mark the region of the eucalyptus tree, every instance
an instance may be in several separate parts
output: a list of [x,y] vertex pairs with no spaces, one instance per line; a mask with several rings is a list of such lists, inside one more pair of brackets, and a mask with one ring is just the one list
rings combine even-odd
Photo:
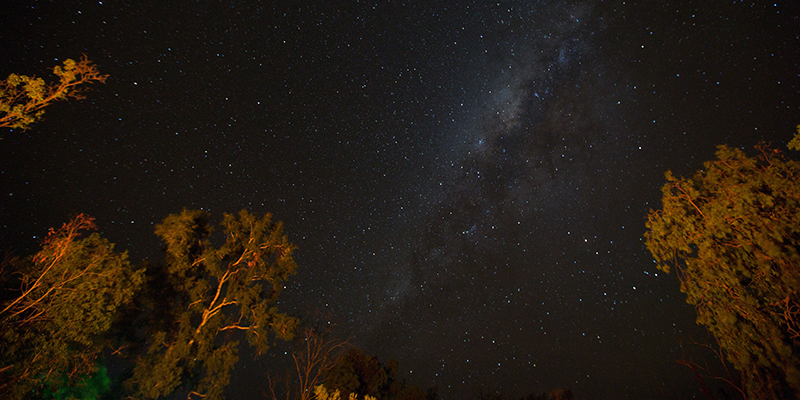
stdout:
[[756,155],[751,157],[738,149],[719,145],[715,160],[708,162],[690,178],[676,177],[667,171],[663,191],[662,209],[650,212],[645,236],[647,248],[651,251],[660,270],[667,272],[676,270],[688,303],[695,305],[699,322],[711,332],[733,366],[740,371],[745,392],[749,398],[793,398],[800,395],[800,296],[800,164],[778,150],[759,143]]
[[213,235],[208,213],[198,210],[184,210],[166,218],[156,226],[156,234],[161,237],[166,249],[166,259],[164,265],[151,267],[162,269],[149,272],[158,278],[157,289],[150,294],[151,318],[147,324],[148,349],[136,362],[132,377],[125,383],[137,398],[155,399],[179,391],[188,393],[190,398],[222,399],[224,389],[229,382],[231,369],[238,360],[239,341],[235,340],[237,331],[259,353],[265,351],[274,337],[291,340],[299,320],[278,311],[276,303],[287,279],[297,268],[292,255],[296,248],[283,232],[282,224],[273,222],[270,213],[260,217],[243,210],[237,215],[225,214],[222,224],[224,241],[218,248],[212,244]]

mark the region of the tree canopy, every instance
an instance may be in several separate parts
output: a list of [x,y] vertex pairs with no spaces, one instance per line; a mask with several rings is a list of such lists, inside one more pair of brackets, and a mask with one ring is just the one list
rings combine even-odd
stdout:
[[96,370],[96,360],[103,348],[113,343],[109,334],[120,309],[131,303],[135,294],[143,283],[143,272],[134,270],[128,261],[125,253],[115,253],[113,244],[94,233],[85,238],[80,238],[82,231],[94,229],[93,218],[80,214],[58,229],[52,229],[42,244],[42,249],[33,257],[9,260],[2,266],[3,300],[0,310],[0,392],[11,398],[21,398],[33,392],[50,387],[69,385]]
[[[326,389],[324,385],[318,385],[314,387],[314,395],[315,399],[320,400],[343,400],[346,398],[349,400],[358,400],[358,396],[354,393],[344,396],[338,390],[334,390],[330,392]],[[376,400],[376,398],[368,395],[366,395],[362,398],[365,400]]]
[[46,83],[44,79],[33,76],[10,74],[6,80],[0,81],[0,127],[27,130],[34,123],[41,119],[44,113],[44,108],[59,100],[65,100],[69,98],[83,99],[85,90],[84,85],[96,82],[104,83],[108,76],[100,73],[94,64],[83,54],[79,62],[69,59],[65,60],[62,66],[54,66],[53,73],[60,79],[56,82]]
[[[71,396],[75,393],[93,393],[108,386],[108,377],[101,362],[105,348],[134,361],[124,387],[135,398],[155,399],[181,392],[207,399],[221,399],[237,357],[239,342],[234,338],[243,338],[259,353],[265,351],[275,338],[291,340],[299,320],[277,311],[276,303],[287,279],[297,268],[293,258],[295,247],[284,234],[281,223],[273,222],[270,214],[258,216],[246,211],[224,215],[222,235],[213,235],[208,213],[197,210],[185,210],[165,218],[155,229],[165,245],[165,262],[132,268],[125,253],[115,253],[114,245],[95,233],[81,239],[82,232],[96,228],[93,219],[81,214],[59,229],[53,229],[42,243],[42,250],[32,257],[7,259],[0,268],[0,396],[13,399]],[[220,237],[224,242],[218,247],[212,246],[212,237]]]
[[333,366],[325,371],[323,382],[324,387],[333,393],[349,393],[358,398],[364,398],[368,396],[373,398],[391,400],[435,400],[438,396],[435,388],[430,388],[426,391],[416,385],[410,385],[397,377],[399,362],[393,359],[384,364],[375,357],[368,355],[358,348],[352,348],[347,352],[341,355]]
[[650,212],[647,224],[646,243],[660,269],[666,272],[676,269],[681,282],[681,291],[687,295],[687,302],[696,306],[698,321],[713,334],[732,365],[740,371],[748,398],[790,398],[800,396],[800,359],[796,342],[800,335],[800,254],[797,247],[800,241],[800,163],[788,158],[780,151],[759,143],[756,156],[749,157],[742,150],[719,145],[715,160],[706,162],[703,168],[690,178],[678,178],[666,172],[667,183],[663,187],[662,209]]
[[243,210],[237,215],[225,214],[222,224],[225,241],[218,249],[211,244],[212,229],[206,212],[198,210],[185,210],[180,213],[168,216],[155,230],[166,246],[166,261],[160,270],[151,271],[158,282],[149,303],[153,311],[147,334],[149,344],[146,354],[139,358],[127,385],[139,398],[153,399],[168,395],[178,389],[188,391],[190,395],[207,399],[221,398],[230,378],[230,372],[237,359],[238,341],[231,340],[229,335],[221,336],[224,331],[243,332],[246,340],[260,353],[267,349],[273,333],[280,339],[291,340],[299,320],[279,312],[275,304],[286,280],[297,268],[292,255],[296,248],[283,232],[282,223],[273,223],[270,213],[260,217]]

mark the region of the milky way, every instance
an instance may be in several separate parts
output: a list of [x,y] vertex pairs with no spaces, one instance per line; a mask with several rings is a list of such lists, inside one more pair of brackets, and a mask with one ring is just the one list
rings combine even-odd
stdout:
[[[593,248],[616,248],[611,241],[603,244],[596,234],[610,224],[622,229],[625,221],[610,219],[609,203],[620,200],[610,187],[621,178],[607,163],[630,149],[627,138],[619,133],[622,114],[612,106],[628,100],[629,94],[613,85],[625,76],[610,76],[615,61],[602,57],[602,49],[596,42],[602,34],[603,11],[584,3],[576,6],[518,11],[521,17],[502,32],[488,32],[498,43],[468,61],[479,66],[483,79],[466,91],[476,97],[463,111],[454,112],[450,124],[444,124],[432,171],[415,195],[425,200],[415,213],[413,231],[420,237],[388,264],[387,293],[375,329],[379,337],[392,332],[391,348],[415,360],[414,365],[423,365],[423,374],[442,376],[442,381],[464,380],[464,385],[501,384],[510,389],[522,376],[564,376],[569,367],[554,359],[576,357],[589,346],[595,354],[602,343],[595,333],[590,343],[572,344],[563,337],[582,337],[598,329],[591,323],[576,324],[561,315],[567,309],[581,309],[584,301],[604,306],[614,282],[590,287],[572,285],[582,279],[612,281],[615,265],[609,260],[579,260],[571,252],[585,252],[590,238]],[[446,347],[431,347],[431,335],[446,340]],[[470,366],[492,364],[490,373]]]
[[[444,399],[472,398],[478,391],[503,390],[507,399],[569,386],[579,398],[687,398],[700,392],[695,378],[677,359],[716,362],[712,355],[689,343],[708,339],[681,293],[675,276],[658,273],[641,239],[648,210],[657,208],[666,169],[683,176],[703,166],[720,142],[747,149],[761,139],[784,144],[800,121],[797,3],[576,1],[318,2],[140,2],[11,2],[0,18],[0,36],[9,55],[0,59],[0,75],[14,72],[48,77],[51,66],[85,53],[110,80],[94,87],[85,100],[58,104],[29,132],[2,132],[0,143],[0,240],[24,254],[34,251],[41,236],[79,211],[96,217],[102,233],[135,261],[163,259],[153,225],[185,207],[206,209],[215,217],[242,209],[273,213],[297,245],[298,272],[281,296],[283,310],[305,317],[314,312],[330,313],[337,334],[383,360],[399,359],[401,376],[419,386],[437,386]],[[263,394],[265,373],[284,355],[280,347],[266,359],[252,359],[244,349],[228,397],[253,398]]]
[[[525,21],[527,28],[523,37],[508,37],[484,59],[486,79],[477,92],[478,103],[452,118],[465,120],[445,127],[438,154],[434,154],[437,165],[418,194],[426,199],[424,226],[416,229],[424,232],[414,254],[416,272],[425,284],[447,274],[441,270],[454,263],[461,254],[480,254],[500,262],[509,258],[501,254],[519,246],[519,235],[531,226],[564,214],[558,209],[574,201],[576,193],[584,196],[594,190],[593,176],[602,166],[598,159],[613,156],[613,148],[622,149],[624,143],[609,144],[611,132],[619,128],[606,120],[608,111],[604,105],[617,95],[606,83],[602,74],[604,65],[591,50],[594,26],[590,6],[548,10],[548,18],[540,18],[538,22]],[[452,275],[469,276],[461,271]]]

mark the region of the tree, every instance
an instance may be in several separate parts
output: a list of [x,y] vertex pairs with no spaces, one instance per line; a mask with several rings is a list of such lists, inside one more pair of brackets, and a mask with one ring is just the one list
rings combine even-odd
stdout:
[[43,242],[41,251],[31,258],[10,260],[4,267],[2,276],[4,300],[0,306],[0,392],[7,398],[22,398],[38,391],[70,385],[97,371],[96,359],[104,348],[111,343],[110,332],[119,310],[129,304],[143,281],[143,271],[134,271],[127,259],[127,254],[114,252],[114,245],[95,233],[81,240],[81,232],[96,228],[91,217],[80,214],[57,230],[52,229]]
[[223,223],[225,242],[220,248],[212,247],[210,240],[212,231],[206,211],[184,210],[166,218],[155,228],[166,247],[166,263],[154,272],[159,278],[154,282],[162,285],[152,294],[156,297],[150,305],[152,314],[147,337],[149,348],[137,361],[132,376],[125,384],[137,398],[156,399],[179,390],[188,392],[190,397],[221,398],[230,378],[230,372],[237,359],[238,341],[231,340],[233,332],[243,332],[246,339],[259,353],[267,349],[272,333],[283,340],[291,340],[298,320],[278,312],[275,303],[286,279],[297,270],[293,255],[295,248],[284,234],[281,223],[273,223],[270,213],[260,217],[243,210],[237,215],[225,214]]
[[[290,400],[294,399],[311,400],[315,395],[315,387],[320,384],[323,374],[334,366],[340,352],[350,345],[347,342],[333,338],[330,328],[323,330],[308,327],[303,330],[303,336],[297,339],[293,346],[292,355],[295,371],[287,372],[285,384],[285,399]],[[268,375],[271,399],[278,400],[272,378]],[[297,387],[293,389],[292,381],[296,383]],[[296,380],[290,377],[296,374]]]
[[646,245],[653,255],[659,269],[666,272],[676,268],[688,303],[695,305],[698,316],[697,322],[709,329],[734,367],[740,371],[746,394],[752,398],[788,398],[800,396],[800,349],[796,344],[800,336],[800,256],[798,249],[800,232],[800,163],[788,159],[778,150],[759,143],[757,156],[749,157],[741,150],[719,145],[715,160],[704,164],[704,168],[689,178],[676,178],[670,172],[666,173],[667,182],[663,188],[662,210],[650,211],[647,224]]
[[112,392],[111,384],[111,380],[107,373],[106,366],[99,366],[96,372],[90,375],[87,375],[72,385],[55,388],[48,388],[41,393],[40,399],[69,400],[97,400],[105,397]]
[[336,362],[334,366],[325,372],[323,382],[325,386],[336,392],[345,393],[350,393],[358,397],[370,396],[382,400],[434,400],[439,398],[435,388],[431,388],[426,391],[415,385],[409,385],[397,378],[399,364],[397,360],[391,360],[385,365],[379,362],[377,358],[366,354],[361,350],[352,347],[348,352],[341,355]]
[[787,145],[788,148],[794,150],[800,150],[800,125],[797,125],[796,130],[797,128],[797,133],[793,138]]
[[390,360],[388,365],[381,364],[376,357],[369,356],[359,349],[353,348],[346,353],[340,356],[335,365],[326,372],[324,382],[326,387],[344,393],[355,393],[360,396],[369,395],[383,399],[392,384],[396,382],[396,376],[398,364],[396,360]]
[[[332,392],[328,392],[324,385],[321,384],[314,387],[314,398],[318,400],[343,400],[339,390],[333,390]],[[354,393],[350,393],[346,398],[349,400],[358,400],[358,396]],[[376,400],[376,398],[368,395],[366,395],[362,398],[365,400]]]
[[725,399],[733,399],[732,393],[738,393],[744,399],[748,398],[741,386],[741,376],[734,375],[729,367],[730,364],[725,361],[725,355],[721,350],[716,347],[706,343],[694,343],[694,344],[702,347],[714,354],[719,361],[725,373],[724,375],[713,375],[710,367],[707,362],[702,365],[697,363],[683,355],[682,359],[676,360],[678,364],[684,365],[689,368],[700,385],[700,390],[706,398],[714,400],[714,398],[705,378],[709,377],[717,381],[726,384],[722,387],[718,388],[717,392]]
[[11,74],[6,80],[0,82],[0,127],[25,130],[30,128],[31,124],[41,119],[44,112],[44,108],[57,101],[71,98],[84,99],[82,85],[98,82],[104,83],[108,76],[99,73],[95,65],[83,55],[78,63],[71,59],[64,60],[63,66],[54,66],[53,73],[59,77],[59,82],[47,83],[40,77]]

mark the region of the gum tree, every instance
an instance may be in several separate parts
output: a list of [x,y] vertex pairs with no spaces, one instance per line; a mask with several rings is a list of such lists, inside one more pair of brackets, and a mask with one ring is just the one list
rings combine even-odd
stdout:
[[4,263],[0,276],[3,286],[3,301],[0,306],[0,391],[7,398],[23,398],[49,388],[67,387],[97,371],[97,359],[103,350],[113,343],[112,327],[120,310],[131,304],[144,279],[142,271],[134,271],[127,259],[127,253],[115,253],[113,244],[94,233],[81,239],[82,232],[96,228],[91,217],[80,214],[58,229],[52,229],[42,244],[42,248],[35,256],[25,259],[14,259]]
[[226,214],[222,223],[224,242],[219,248],[211,244],[212,230],[206,211],[185,210],[169,216],[155,228],[166,247],[166,265],[154,268],[149,309],[151,316],[146,338],[149,344],[146,353],[137,360],[132,377],[125,383],[137,398],[153,399],[168,395],[176,391],[188,392],[190,398],[220,399],[230,379],[230,372],[237,360],[238,342],[231,333],[238,332],[260,353],[267,349],[272,336],[291,341],[298,320],[279,312],[275,304],[286,280],[296,269],[293,254],[295,247],[283,232],[282,223],[273,223],[270,213],[259,217],[244,210],[237,215]]
[[740,373],[745,391],[750,398],[791,398],[800,396],[800,349],[796,344],[800,336],[800,258],[798,251],[800,240],[800,163],[789,159],[780,151],[760,143],[755,157],[748,157],[743,151],[719,145],[715,160],[706,162],[703,168],[690,178],[678,178],[666,172],[667,183],[663,186],[663,209],[650,212],[645,236],[647,248],[651,251],[660,270],[667,272],[676,270],[688,303],[695,305],[698,315],[697,322],[703,325],[713,334],[727,358]]
[[108,76],[99,73],[95,65],[84,55],[78,62],[70,59],[65,60],[62,66],[55,66],[52,71],[58,78],[58,82],[46,83],[44,79],[33,76],[10,74],[6,80],[0,82],[0,127],[25,130],[42,118],[45,108],[55,102],[69,98],[83,99],[85,90],[84,85],[96,82],[104,83]]

